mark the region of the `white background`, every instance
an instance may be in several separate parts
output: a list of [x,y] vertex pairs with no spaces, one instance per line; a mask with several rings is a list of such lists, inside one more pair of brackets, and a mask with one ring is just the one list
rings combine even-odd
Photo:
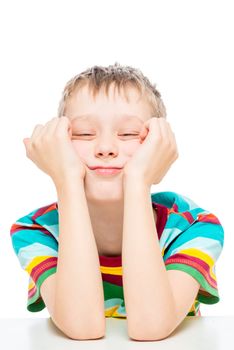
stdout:
[[11,245],[9,230],[13,222],[35,209],[57,200],[53,181],[26,157],[22,138],[30,137],[35,125],[39,123],[43,124],[56,115],[59,99],[65,83],[73,76],[93,65],[108,65],[117,62],[139,68],[158,88],[167,107],[167,117],[175,133],[179,151],[179,157],[160,184],[152,186],[152,191],[174,191],[189,197],[201,206],[217,215],[225,230],[224,248],[216,265],[216,269],[220,300],[219,304],[209,305],[200,304],[202,315],[229,315],[234,313],[233,298],[233,217],[233,148],[233,93],[234,69],[233,39],[234,27],[232,1],[188,1],[184,0],[170,1],[101,1],[9,1],[1,2],[0,9],[1,60],[0,69],[1,122],[1,182],[0,259],[1,277],[0,300],[0,317],[45,317],[49,315],[46,309],[35,314],[26,310],[28,275],[21,268]]

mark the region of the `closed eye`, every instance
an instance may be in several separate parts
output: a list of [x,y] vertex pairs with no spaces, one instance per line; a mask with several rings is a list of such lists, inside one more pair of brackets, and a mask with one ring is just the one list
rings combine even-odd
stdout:
[[[73,136],[94,136],[91,134],[73,134]],[[119,136],[138,136],[138,134],[133,134],[128,133],[124,134]]]
[[94,136],[91,134],[74,134],[74,136]]
[[124,134],[121,136],[137,136],[139,134]]

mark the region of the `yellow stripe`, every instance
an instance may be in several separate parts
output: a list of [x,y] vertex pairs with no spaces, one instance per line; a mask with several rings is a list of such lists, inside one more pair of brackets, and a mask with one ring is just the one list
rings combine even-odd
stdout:
[[107,317],[111,317],[113,314],[114,313],[116,312],[116,309],[118,309],[119,305],[115,305],[117,306],[113,306],[109,308],[105,309],[105,316]]
[[196,312],[195,305],[195,300],[194,303],[193,303],[191,308],[190,308],[189,312],[194,312],[195,313]]
[[28,285],[28,290],[32,289],[35,285],[35,283],[34,282],[30,282]]
[[40,257],[36,257],[26,266],[25,270],[30,274],[31,274],[32,269],[43,261],[51,257],[49,256],[38,256]]
[[179,251],[179,253],[184,254],[185,254],[199,258],[205,262],[209,265],[209,272],[212,278],[216,281],[216,277],[211,267],[213,267],[215,262],[214,261],[209,255],[205,253],[200,250],[193,248],[189,248],[187,249],[186,249]]
[[[27,271],[30,275],[32,270],[32,269],[39,264],[45,260],[51,257],[49,256],[38,256],[40,257],[36,257],[26,266],[25,271]],[[100,269],[102,273],[114,275],[122,275],[122,266],[118,267],[112,267],[100,266]]]
[[100,269],[102,273],[106,274],[115,275],[120,275],[121,277],[122,273],[122,266],[118,267],[112,267],[100,266]]

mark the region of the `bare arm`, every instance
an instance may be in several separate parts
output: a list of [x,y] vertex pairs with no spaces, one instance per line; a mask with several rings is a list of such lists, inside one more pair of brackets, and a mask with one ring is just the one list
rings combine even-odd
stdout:
[[42,297],[55,324],[69,337],[77,339],[89,339],[103,337],[105,330],[105,317],[103,288],[98,253],[90,219],[84,188],[84,180],[86,172],[86,167],[76,152],[71,140],[71,123],[67,117],[53,118],[44,125],[37,124],[30,138],[24,138],[27,156],[43,171],[51,177],[56,187],[58,198],[59,226],[59,242],[57,268],[55,276],[49,276],[41,286]]
[[59,225],[59,244],[54,307],[54,316],[58,323],[62,325],[74,335],[80,337],[99,336],[103,336],[105,332],[105,323],[104,300],[102,281],[99,262],[98,253],[90,219],[83,183],[82,181],[76,183],[70,178],[61,186],[57,187],[58,199]]
[[122,257],[123,271],[123,281],[125,300],[125,305],[128,317],[128,333],[131,338],[145,340],[161,339],[171,331],[172,327],[176,321],[176,310],[172,290],[164,263],[162,257],[154,221],[150,195],[150,189],[146,186],[135,183],[130,178],[125,184],[123,239]]

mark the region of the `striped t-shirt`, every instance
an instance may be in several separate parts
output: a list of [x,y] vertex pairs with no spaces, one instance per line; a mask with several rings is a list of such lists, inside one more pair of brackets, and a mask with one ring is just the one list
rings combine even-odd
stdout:
[[[166,270],[181,270],[194,277],[200,283],[200,288],[196,298],[187,316],[200,316],[200,303],[213,304],[220,300],[218,292],[215,265],[222,251],[224,238],[224,232],[220,222],[216,216],[208,211],[203,209],[187,197],[174,192],[165,192],[151,193],[152,206],[157,212],[156,228],[155,233],[159,241],[162,255]],[[59,233],[58,204],[55,202],[35,210],[17,220],[11,227],[10,231],[13,248],[21,266],[29,275],[27,306],[27,310],[33,312],[40,311],[46,307],[40,293],[40,286],[47,277],[56,272],[58,253],[58,237]],[[122,269],[121,256],[105,256],[99,255],[100,268],[104,294],[105,316],[126,318],[122,278]]]

